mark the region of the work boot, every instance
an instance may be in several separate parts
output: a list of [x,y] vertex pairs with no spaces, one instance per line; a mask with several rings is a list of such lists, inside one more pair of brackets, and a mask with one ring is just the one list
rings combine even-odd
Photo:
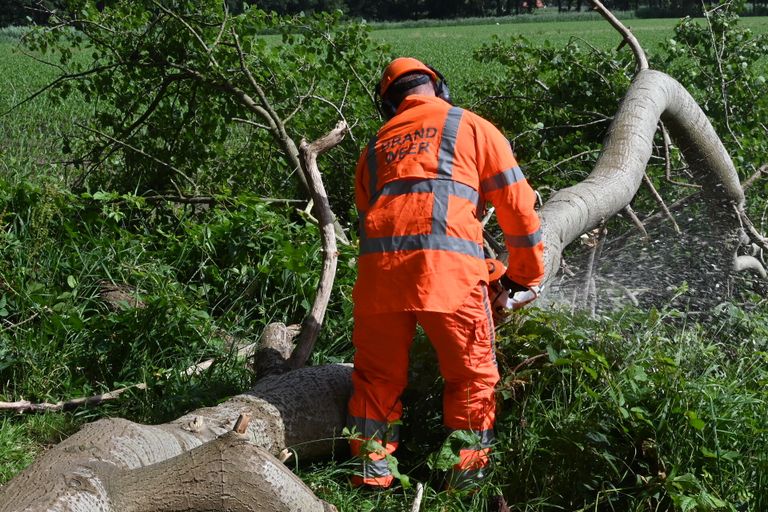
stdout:
[[489,498],[488,507],[488,512],[510,512],[510,509],[506,502],[505,498],[501,495],[496,495]]

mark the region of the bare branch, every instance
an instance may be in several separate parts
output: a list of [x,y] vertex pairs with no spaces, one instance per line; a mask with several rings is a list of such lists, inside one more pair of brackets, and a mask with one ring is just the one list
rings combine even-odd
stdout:
[[559,167],[561,165],[570,161],[574,160],[583,156],[599,153],[602,150],[598,149],[593,150],[587,150],[567,158],[554,164],[551,166],[543,170],[542,173],[545,173]]
[[607,233],[604,222],[599,227],[595,229],[589,234],[588,243],[592,245],[587,265],[587,272],[584,283],[584,295],[583,299],[584,303],[589,309],[592,316],[595,316],[597,299],[595,280],[599,260]]
[[157,195],[153,196],[143,196],[144,199],[149,202],[166,202],[184,204],[202,204],[213,205],[218,202],[217,198],[209,196],[197,196],[193,197],[162,195]]
[[5,321],[7,325],[4,327],[0,328],[0,332],[6,330],[10,330],[15,329],[33,320],[39,316],[39,313],[36,312],[27,318],[15,324],[10,322],[6,320]]
[[765,251],[768,251],[768,239],[758,231],[747,214],[743,206],[734,206],[734,208],[738,217],[742,227],[752,242]]
[[424,493],[424,488],[423,483],[419,482],[416,487],[416,495],[413,504],[411,508],[411,512],[419,512]]
[[648,69],[648,62],[645,53],[637,40],[630,30],[625,26],[598,0],[590,0],[594,7],[623,37],[623,42],[629,45],[635,57],[636,63],[636,72]]
[[4,410],[13,411],[21,413],[30,412],[48,412],[67,411],[82,406],[89,406],[98,405],[104,402],[117,399],[123,393],[131,389],[147,390],[147,386],[143,383],[139,383],[102,394],[53,403],[32,403],[26,400],[22,400],[14,402],[0,402],[0,410]]
[[655,187],[646,173],[644,173],[643,178],[644,182],[668,219],[670,220],[676,233],[680,235],[681,231],[678,225],[667,206],[663,199]]
[[665,176],[667,181],[673,184],[680,186],[700,189],[701,185],[682,182],[677,181],[672,179],[671,174],[672,171],[671,166],[670,148],[672,144],[670,136],[663,122],[659,121],[659,127],[660,127],[663,139],[663,145],[665,165]]
[[523,368],[542,358],[548,357],[548,353],[545,352],[529,357],[517,365],[512,369],[511,373],[514,374],[521,370]]
[[630,205],[626,205],[623,210],[626,215],[630,218],[637,228],[641,231],[642,235],[645,240],[649,240],[649,236],[647,230],[642,222],[631,207]]
[[215,40],[210,48],[209,53],[218,46],[225,31],[227,23],[229,20],[229,10],[226,2],[223,3],[224,11],[224,16],[221,24],[220,29]]
[[752,186],[756,181],[764,175],[768,173],[768,164],[767,164],[760,167],[755,173],[745,180],[742,184],[742,189],[746,190]]
[[[336,110],[339,117],[347,126],[350,126],[341,109],[341,108],[329,100],[320,96],[314,95],[310,95],[311,98],[327,104]],[[349,130],[351,140],[356,143],[357,142],[351,132],[351,126]]]
[[251,125],[257,128],[261,129],[270,130],[270,126],[264,125],[251,120],[240,118],[232,118],[233,121]]
[[339,122],[333,130],[324,136],[310,144],[305,141],[301,142],[301,153],[308,176],[312,196],[320,223],[324,258],[318,289],[313,306],[303,323],[300,337],[288,363],[289,369],[296,369],[304,366],[312,351],[323,321],[335,275],[338,256],[336,242],[336,235],[334,227],[334,218],[317,164],[318,155],[338,145],[346,134],[347,127],[344,122]]
[[313,79],[309,87],[309,91],[296,98],[296,105],[292,112],[283,119],[283,123],[287,123],[304,108],[304,103],[306,99],[313,97],[313,94],[316,87],[315,80]]

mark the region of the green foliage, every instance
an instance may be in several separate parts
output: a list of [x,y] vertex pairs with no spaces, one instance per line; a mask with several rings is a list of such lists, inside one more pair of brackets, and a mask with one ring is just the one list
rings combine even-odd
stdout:
[[659,66],[680,81],[691,93],[712,121],[736,165],[743,173],[743,179],[753,173],[755,168],[765,161],[765,156],[768,152],[768,133],[763,121],[768,113],[768,97],[763,93],[768,79],[768,69],[764,58],[768,50],[768,35],[755,33],[751,29],[742,27],[738,17],[728,8],[709,12],[704,22],[687,17],[681,20],[675,29],[673,38],[669,39]]
[[580,40],[572,40],[563,47],[554,47],[548,44],[535,44],[522,37],[514,37],[507,41],[497,39],[476,51],[476,57],[480,62],[501,65],[503,72],[473,86],[472,95],[480,99],[477,110],[493,121],[508,134],[519,160],[528,167],[527,177],[539,188],[547,187],[556,189],[584,178],[593,168],[612,115],[629,83],[633,65],[630,51],[617,53],[599,50]]
[[[648,506],[684,510],[760,510],[765,506],[766,434],[762,419],[768,411],[768,395],[762,383],[766,377],[765,327],[733,333],[734,320],[725,314],[705,326],[681,322],[685,314],[673,309],[646,313],[629,311],[595,322],[554,312],[534,312],[500,344],[508,368],[528,360],[518,373],[501,372],[505,376],[500,387],[505,400],[501,423],[500,466],[516,478],[508,480],[506,492],[516,503],[545,498],[548,503],[572,510],[603,508],[644,511]],[[763,303],[756,316],[764,319],[767,312]]]
[[[588,173],[605,130],[633,70],[628,51],[605,51],[618,41],[612,29],[583,22],[565,24],[380,31],[340,23],[337,15],[282,17],[253,8],[225,18],[218,2],[146,2],[117,2],[102,13],[83,3],[77,14],[79,29],[40,33],[29,40],[35,55],[61,64],[68,73],[89,72],[82,80],[66,79],[56,89],[0,119],[0,400],[61,401],[137,382],[147,382],[147,392],[132,391],[116,404],[72,413],[4,418],[0,426],[0,482],[12,477],[46,444],[58,442],[84,422],[105,414],[158,423],[246,388],[251,378],[229,348],[232,336],[252,343],[267,322],[301,322],[313,299],[321,258],[317,229],[303,212],[256,196],[294,197],[301,194],[275,135],[234,118],[264,122],[225,88],[228,82],[259,98],[240,65],[231,28],[237,33],[247,63],[296,142],[326,132],[342,114],[353,126],[352,137],[320,162],[335,211],[346,216],[351,209],[351,172],[357,153],[378,122],[368,93],[389,53],[370,39],[389,41],[398,51],[424,58],[447,74],[463,105],[475,106],[514,136],[517,152],[537,186],[558,188]],[[401,449],[388,461],[404,480],[426,482],[423,510],[485,510],[488,496],[502,491],[518,510],[764,510],[768,507],[767,406],[768,314],[764,298],[754,295],[741,304],[723,303],[700,324],[675,308],[620,312],[598,320],[556,311],[528,310],[499,337],[500,409],[493,476],[474,496],[442,493],[442,472],[453,464],[461,439],[445,438],[440,416],[440,387],[433,354],[416,342],[413,367],[424,374],[408,397]],[[766,118],[760,78],[764,73],[765,42],[731,18],[714,16],[710,26],[684,19],[656,67],[669,70],[702,101],[722,135],[735,157],[746,164],[763,162],[768,151],[758,123]],[[343,510],[407,510],[414,501],[414,487],[376,493],[348,488],[349,464],[334,460],[295,467],[314,491]],[[313,363],[348,361],[355,247],[342,247],[334,293]],[[52,75],[12,51],[0,51],[3,113]],[[211,204],[195,205],[150,199],[158,194],[211,195]],[[529,37],[490,41],[470,60],[471,51],[490,31],[527,32]],[[600,43],[544,44],[544,40],[579,31]],[[665,24],[637,19],[632,31],[666,35]],[[218,362],[200,376],[185,376],[185,368],[211,356]],[[126,294],[108,306],[103,290],[118,284]],[[89,128],[79,133],[66,124],[72,119]],[[725,77],[729,104],[716,86]]]
[[[59,60],[67,75],[51,92],[64,99],[76,91],[89,102],[99,101],[83,140],[64,140],[78,169],[77,183],[90,183],[92,187],[116,189],[124,192],[171,191],[182,189],[193,195],[201,190],[239,194],[245,191],[296,197],[298,181],[287,178],[296,166],[287,144],[297,144],[302,137],[311,141],[332,128],[341,115],[352,125],[374,121],[368,90],[380,65],[365,27],[339,23],[339,15],[282,17],[252,8],[237,16],[228,15],[217,0],[177,2],[167,6],[149,0],[141,2],[119,2],[99,12],[86,2],[79,16],[64,21],[80,30],[40,30],[26,40],[28,48]],[[349,140],[336,154],[338,172],[329,172],[326,178],[330,190],[349,190],[349,174],[357,155],[357,141]],[[281,133],[266,116],[269,111],[286,124],[287,133]],[[279,43],[262,35],[266,32],[281,34]],[[346,195],[338,198],[341,204],[349,204]],[[272,129],[257,128],[269,124]]]
[[[87,395],[128,384],[146,382],[150,389],[145,408],[140,404],[121,413],[155,422],[244,387],[249,378],[231,356],[227,335],[253,340],[268,321],[300,322],[310,307],[318,277],[319,244],[317,228],[286,210],[276,209],[249,195],[229,200],[224,204],[201,210],[169,204],[148,204],[138,196],[99,192],[75,195],[51,186],[0,186],[0,210],[5,228],[0,234],[0,318],[8,328],[0,333],[0,381],[4,382],[2,397],[13,400],[22,396],[33,401],[53,401]],[[209,356],[221,359],[220,367],[199,378],[186,378],[182,370]],[[124,289],[123,299],[109,304],[103,295],[115,285]],[[331,304],[330,314],[345,307],[341,298]],[[346,265],[341,271],[342,279],[352,271]]]

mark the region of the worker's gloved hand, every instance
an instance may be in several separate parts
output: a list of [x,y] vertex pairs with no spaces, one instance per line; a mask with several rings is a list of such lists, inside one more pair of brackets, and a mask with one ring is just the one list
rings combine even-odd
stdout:
[[540,295],[540,287],[536,286],[526,287],[515,282],[504,274],[497,282],[498,286],[497,290],[502,290],[495,295],[493,303],[494,315],[498,315],[503,318],[509,314],[509,311],[519,309],[533,301]]

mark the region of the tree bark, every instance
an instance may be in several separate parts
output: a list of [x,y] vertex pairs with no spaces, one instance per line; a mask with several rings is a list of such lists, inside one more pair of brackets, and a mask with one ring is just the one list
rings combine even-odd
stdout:
[[[345,365],[329,365],[301,369],[264,378],[252,389],[217,406],[196,410],[170,423],[155,426],[143,425],[117,418],[100,420],[86,425],[78,432],[43,455],[0,490],[0,512],[35,511],[79,512],[102,510],[128,511],[161,510],[323,510],[322,505],[308,489],[297,484],[295,476],[273,457],[289,446],[299,459],[326,456],[332,452],[334,445],[344,445],[338,438],[345,423],[346,405],[349,397],[351,368]],[[240,413],[251,413],[252,420],[245,435],[235,443],[229,433]],[[320,503],[306,507],[290,508],[294,495],[302,497],[302,503]],[[281,508],[273,503],[287,504]]]

